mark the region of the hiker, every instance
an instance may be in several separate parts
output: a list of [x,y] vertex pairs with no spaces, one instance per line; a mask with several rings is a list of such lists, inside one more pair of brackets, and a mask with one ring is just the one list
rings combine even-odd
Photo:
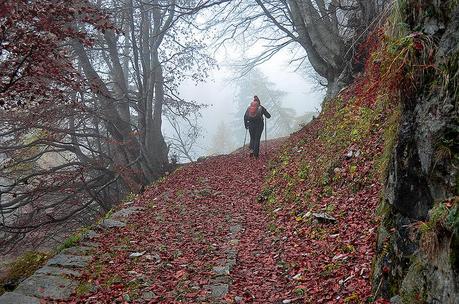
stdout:
[[250,157],[255,156],[257,159],[259,155],[260,141],[264,126],[263,115],[268,118],[271,117],[270,113],[262,106],[258,97],[254,95],[254,99],[246,111],[244,116],[244,120],[245,128],[249,130],[250,136],[250,143],[249,147],[250,151]]

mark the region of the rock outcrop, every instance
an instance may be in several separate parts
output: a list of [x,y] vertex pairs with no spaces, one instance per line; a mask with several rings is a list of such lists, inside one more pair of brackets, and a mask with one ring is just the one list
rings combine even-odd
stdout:
[[382,211],[383,221],[378,234],[378,254],[375,262],[374,275],[374,291],[390,299],[395,303],[434,303],[455,304],[459,303],[459,221],[458,183],[459,153],[458,88],[459,80],[458,70],[459,48],[459,6],[456,1],[439,1],[407,1],[401,12],[411,32],[416,35],[423,35],[433,48],[425,51],[436,57],[431,58],[432,68],[426,67],[425,72],[412,95],[401,97],[402,112],[397,141],[393,150],[388,174]]

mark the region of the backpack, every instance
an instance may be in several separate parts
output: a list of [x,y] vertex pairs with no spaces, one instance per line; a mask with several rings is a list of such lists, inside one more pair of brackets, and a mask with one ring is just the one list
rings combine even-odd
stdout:
[[262,107],[258,105],[258,103],[254,101],[253,101],[247,109],[247,115],[249,119],[253,121],[254,120],[261,119],[262,115]]

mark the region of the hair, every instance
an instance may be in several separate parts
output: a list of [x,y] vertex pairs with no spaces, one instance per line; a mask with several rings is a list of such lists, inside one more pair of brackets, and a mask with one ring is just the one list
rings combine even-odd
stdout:
[[257,95],[254,96],[254,101],[258,102],[258,104],[262,104],[261,103]]

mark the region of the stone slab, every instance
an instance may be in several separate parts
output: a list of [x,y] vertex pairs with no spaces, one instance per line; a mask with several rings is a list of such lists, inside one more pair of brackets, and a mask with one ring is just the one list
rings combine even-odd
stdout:
[[141,299],[145,301],[149,301],[155,298],[156,296],[156,294],[150,291],[149,291],[142,293]]
[[237,246],[239,244],[239,240],[237,239],[231,239],[230,241],[229,239],[229,244],[232,246]]
[[106,229],[118,228],[125,227],[126,225],[126,223],[117,220],[109,219],[105,219],[101,222],[100,226]]
[[91,240],[99,236],[99,235],[96,231],[92,230],[89,230],[85,232],[82,236],[84,240]]
[[231,234],[235,234],[239,233],[242,229],[242,225],[238,224],[234,224],[236,225],[232,225],[230,228],[230,232]]
[[71,255],[59,254],[51,259],[47,262],[46,266],[58,266],[70,268],[82,268],[87,266],[91,260],[93,256],[81,256]]
[[39,269],[34,273],[37,274],[44,274],[60,276],[69,276],[80,277],[81,273],[78,271],[70,269],[57,267],[49,266],[43,266],[43,267]]
[[40,304],[40,300],[37,298],[28,296],[14,292],[8,292],[0,296],[0,304]]
[[69,298],[75,290],[78,285],[78,281],[71,280],[60,276],[48,275],[36,274],[28,278],[24,281],[16,288],[15,292],[29,296],[43,298],[49,298],[55,300],[60,300]]
[[145,209],[141,207],[129,207],[120,210],[112,214],[111,218],[116,219],[123,219],[130,216],[130,215],[141,211]]
[[211,280],[215,284],[219,283],[222,284],[230,284],[231,282],[232,281],[230,276],[228,276],[224,275],[226,276],[219,276]]
[[235,259],[237,256],[237,251],[234,249],[229,249],[227,252],[227,258],[230,259]]
[[325,222],[332,223],[336,223],[337,221],[337,219],[332,216],[329,215],[325,213],[312,213],[312,216],[320,222],[322,223]]
[[236,259],[228,259],[227,264],[228,267],[230,271],[231,271],[234,266],[235,266],[237,262]]
[[85,241],[80,244],[85,247],[89,247],[93,249],[96,248],[97,248],[101,245],[99,243],[87,241]]
[[229,275],[230,271],[230,270],[228,266],[215,266],[214,268],[213,266],[213,271],[214,275],[219,276]]
[[61,254],[70,255],[86,255],[94,248],[83,246],[75,246],[77,247],[73,247],[67,248],[62,251],[61,250]]
[[227,294],[229,289],[229,285],[227,284],[215,284],[210,286],[211,297],[216,298],[222,298]]

